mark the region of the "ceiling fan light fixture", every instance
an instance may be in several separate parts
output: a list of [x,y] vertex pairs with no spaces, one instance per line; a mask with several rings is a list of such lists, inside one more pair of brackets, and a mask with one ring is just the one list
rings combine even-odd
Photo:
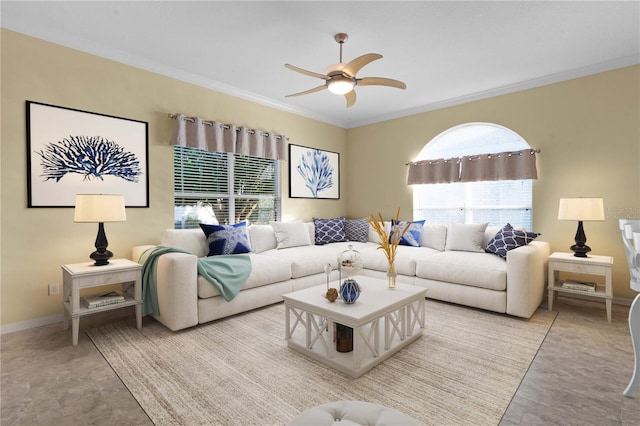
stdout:
[[362,55],[346,63],[343,62],[342,49],[344,43],[349,36],[345,33],[340,33],[333,36],[340,47],[340,59],[338,63],[330,65],[323,74],[305,70],[289,64],[285,64],[285,67],[302,74],[324,80],[323,84],[314,88],[300,92],[288,95],[285,97],[292,97],[314,93],[326,89],[335,94],[342,95],[346,98],[346,104],[347,108],[353,106],[356,100],[355,86],[384,86],[402,89],[406,89],[406,84],[400,81],[387,78],[373,77],[357,78],[356,76],[360,69],[366,65],[374,61],[382,58],[382,55],[375,53],[370,53]]
[[349,92],[354,88],[355,84],[353,80],[342,76],[335,76],[327,83],[327,87],[329,91],[335,94],[343,95]]

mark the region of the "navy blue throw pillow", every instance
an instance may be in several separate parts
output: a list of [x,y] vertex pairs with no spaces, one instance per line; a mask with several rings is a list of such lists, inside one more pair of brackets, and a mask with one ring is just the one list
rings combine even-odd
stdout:
[[320,245],[329,244],[329,243],[346,241],[345,228],[345,217],[337,217],[339,218],[327,219],[312,218],[315,226],[315,244]]
[[539,233],[535,233],[516,230],[508,223],[499,230],[494,237],[490,240],[485,249],[487,253],[495,254],[504,259],[506,259],[508,251],[528,244],[540,235]]
[[247,231],[247,222],[241,222],[233,225],[217,225],[199,224],[205,234],[209,248],[208,256],[233,254],[248,253],[252,251],[249,241]]

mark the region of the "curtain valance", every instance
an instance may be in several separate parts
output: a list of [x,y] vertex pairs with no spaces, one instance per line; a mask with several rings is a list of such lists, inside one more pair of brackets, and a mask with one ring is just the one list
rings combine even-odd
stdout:
[[537,179],[536,156],[537,150],[526,149],[521,151],[474,155],[456,158],[445,159],[423,160],[409,163],[408,184],[425,184],[444,183],[527,179]]
[[195,117],[187,117],[182,114],[171,114],[168,116],[176,120],[171,138],[171,144],[196,148],[208,151],[234,153],[250,156],[280,160],[286,160],[286,136],[261,131],[231,124],[226,124],[215,121],[210,121]]

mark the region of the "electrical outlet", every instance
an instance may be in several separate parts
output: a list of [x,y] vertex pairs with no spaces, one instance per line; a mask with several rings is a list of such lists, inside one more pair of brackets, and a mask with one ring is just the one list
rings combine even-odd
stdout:
[[57,295],[59,292],[59,288],[57,283],[53,283],[48,285],[48,295],[50,296]]

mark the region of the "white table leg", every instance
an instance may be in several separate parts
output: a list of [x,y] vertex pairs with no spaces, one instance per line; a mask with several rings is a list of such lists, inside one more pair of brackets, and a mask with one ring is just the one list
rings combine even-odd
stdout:
[[549,280],[548,285],[548,311],[552,311],[553,307],[554,289],[555,283],[558,277],[558,271],[555,271],[550,265],[549,269],[548,280]]
[[136,319],[137,327],[138,329],[142,329],[142,306],[141,304],[137,304],[135,308],[136,314]]
[[632,397],[637,390],[640,384],[640,294],[635,297],[629,312],[629,325],[634,353],[634,361],[635,359],[633,374],[631,379],[627,387],[623,393],[626,397]]
[[78,342],[79,328],[79,318],[78,316],[74,316],[71,321],[72,323],[72,340],[73,346],[77,346]]

